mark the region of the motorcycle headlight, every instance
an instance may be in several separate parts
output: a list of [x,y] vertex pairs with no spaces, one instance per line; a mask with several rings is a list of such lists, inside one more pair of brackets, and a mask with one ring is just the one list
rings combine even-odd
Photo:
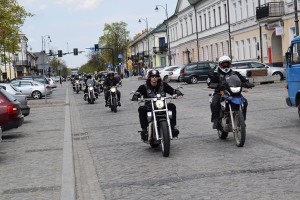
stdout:
[[241,87],[230,87],[231,92],[234,93],[239,93],[241,91]]
[[162,109],[164,106],[164,101],[160,100],[158,100],[155,102],[155,106],[159,109]]
[[92,91],[93,89],[93,87],[89,87],[89,90]]
[[77,79],[76,81],[77,85],[79,82]]
[[115,91],[116,93],[116,89],[117,88],[113,87],[109,90],[114,93]]

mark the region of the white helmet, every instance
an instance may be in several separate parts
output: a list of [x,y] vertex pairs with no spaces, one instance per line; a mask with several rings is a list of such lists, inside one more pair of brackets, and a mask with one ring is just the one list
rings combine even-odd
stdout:
[[[223,57],[222,55],[219,59],[219,64],[218,68],[225,73],[228,73],[230,71],[231,67],[231,60],[229,56],[225,55]],[[230,63],[226,66],[222,66],[222,63]]]

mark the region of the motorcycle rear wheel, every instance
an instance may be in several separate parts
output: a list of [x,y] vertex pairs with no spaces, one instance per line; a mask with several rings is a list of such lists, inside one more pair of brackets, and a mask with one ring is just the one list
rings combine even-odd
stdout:
[[245,121],[243,115],[241,111],[240,111],[234,115],[234,121],[236,128],[237,129],[233,132],[236,145],[236,146],[241,147],[243,147],[245,142],[246,136],[246,128]]
[[161,147],[162,153],[164,157],[168,157],[170,153],[170,136],[167,123],[166,121],[161,121],[159,124],[159,130],[160,134],[162,137],[161,143]]

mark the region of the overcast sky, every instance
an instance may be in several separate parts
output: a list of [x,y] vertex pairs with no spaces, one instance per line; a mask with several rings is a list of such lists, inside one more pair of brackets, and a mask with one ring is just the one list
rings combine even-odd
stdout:
[[[74,47],[80,50],[89,51],[85,48],[93,47],[98,41],[99,36],[103,35],[103,29],[105,23],[109,24],[122,21],[127,23],[127,28],[130,32],[130,38],[147,27],[145,21],[138,23],[139,18],[148,19],[148,26],[152,28],[163,22],[166,18],[165,8],[160,7],[158,12],[154,10],[156,5],[167,6],[168,15],[169,17],[174,14],[178,0],[50,0],[18,0],[18,3],[24,7],[26,11],[31,12],[35,16],[27,18],[24,25],[21,29],[28,39],[29,49],[32,48],[31,52],[37,52],[42,50],[42,36],[46,41],[46,50],[48,51],[50,47],[55,50],[61,50],[64,52],[72,52]],[[82,53],[77,56],[73,56],[72,54],[63,56],[62,59],[66,61],[67,66],[72,68],[79,67],[87,62],[87,53]],[[47,34],[50,36],[51,42],[49,42]]]

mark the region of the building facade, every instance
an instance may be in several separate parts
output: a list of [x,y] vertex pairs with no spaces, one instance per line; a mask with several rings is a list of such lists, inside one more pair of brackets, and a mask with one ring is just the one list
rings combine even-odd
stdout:
[[[167,26],[169,33],[171,62],[170,65],[180,65],[195,61],[217,61],[220,56],[225,55],[231,56],[233,61],[251,60],[255,60],[274,65],[283,66],[284,62],[284,56],[291,40],[296,36],[297,32],[295,28],[295,15],[294,0],[178,0],[174,14],[167,19]],[[151,37],[149,33],[144,35],[144,37]],[[167,32],[165,32],[165,37],[167,42]],[[299,10],[299,3],[296,8]]]

